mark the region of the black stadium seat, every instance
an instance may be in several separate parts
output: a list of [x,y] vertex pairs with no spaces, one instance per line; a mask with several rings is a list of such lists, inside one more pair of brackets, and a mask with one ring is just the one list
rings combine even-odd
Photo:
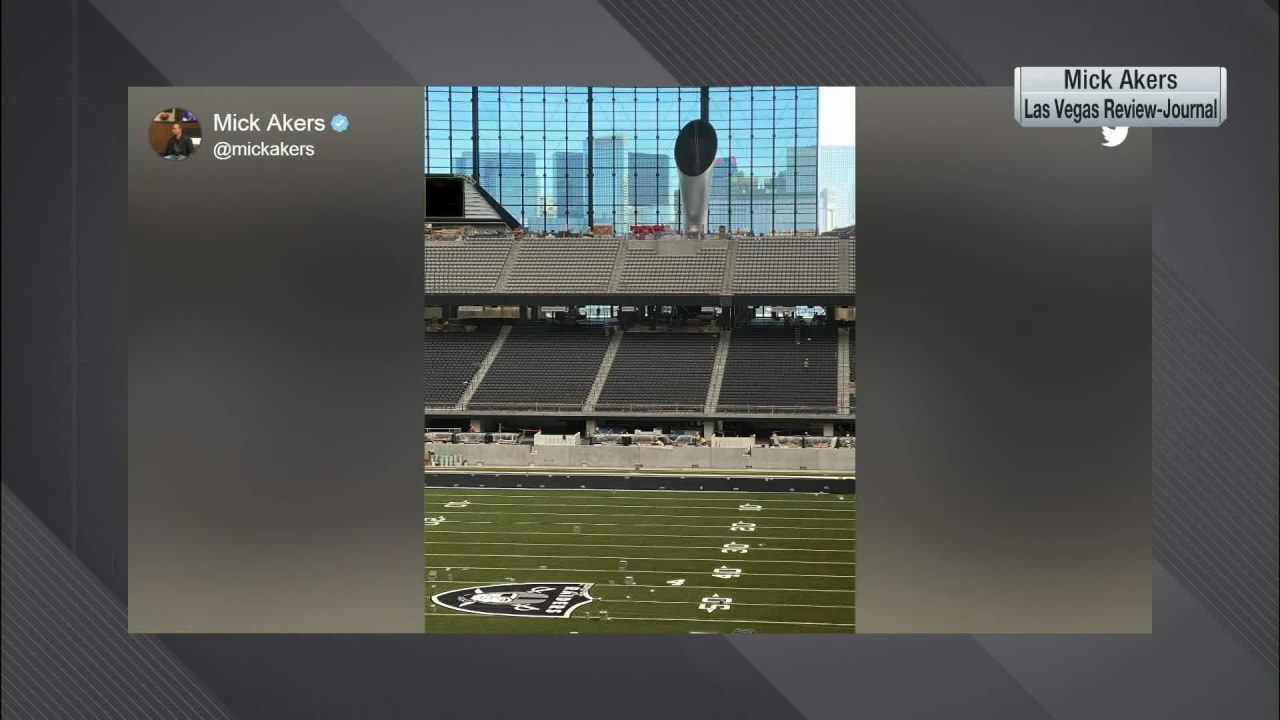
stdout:
[[717,409],[722,412],[759,412],[767,414],[793,412],[835,412],[837,407],[838,381],[837,331],[833,328],[804,328],[800,330],[763,326],[749,326],[734,330],[724,371]]
[[467,407],[478,409],[488,408],[572,410],[581,406],[589,394],[610,339],[601,328],[527,325],[514,327]]
[[425,405],[434,407],[451,406],[459,401],[492,345],[497,335],[497,328],[483,328],[470,333],[426,333],[425,338],[424,371]]
[[704,405],[714,365],[719,335],[714,333],[668,333],[630,332],[623,336],[603,390],[595,406],[597,410],[677,408],[685,412],[700,412]]

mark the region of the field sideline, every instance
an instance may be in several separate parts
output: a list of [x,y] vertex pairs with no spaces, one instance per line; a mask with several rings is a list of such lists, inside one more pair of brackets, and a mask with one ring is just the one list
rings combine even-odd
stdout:
[[[854,496],[787,493],[431,487],[424,494],[425,573],[425,631],[457,633],[489,632],[611,632],[851,632],[855,631],[856,507]],[[591,601],[573,609],[567,618],[515,612],[492,616],[481,603],[458,609],[432,601],[434,595],[507,583],[588,583]]]

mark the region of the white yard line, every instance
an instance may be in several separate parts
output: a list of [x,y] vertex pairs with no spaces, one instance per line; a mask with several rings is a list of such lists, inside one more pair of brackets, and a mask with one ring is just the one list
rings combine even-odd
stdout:
[[[460,530],[447,530],[440,526],[432,526],[427,532],[431,534],[469,534],[492,535],[526,535],[549,536],[590,537],[654,537],[654,533],[590,533],[489,530],[472,531]],[[784,528],[757,527],[757,532],[749,534],[756,539],[813,541],[830,542],[855,542],[855,538],[807,537],[783,537],[766,535],[763,531]],[[702,539],[720,537],[712,534],[698,535],[672,535],[663,533],[662,538],[679,538]],[[718,529],[722,526],[710,526]]]
[[[488,493],[494,491],[515,490],[545,493],[565,491],[587,493],[591,492],[640,495],[646,493],[667,493],[713,495],[721,494],[732,495],[749,495],[758,497],[769,502],[852,502],[857,495],[850,493],[767,492],[704,490],[630,490],[626,489],[610,490],[579,488],[494,488],[451,486],[424,486],[426,491],[436,493],[464,494],[474,491]],[[541,495],[489,495],[493,497],[533,498]],[[798,499],[804,496],[831,498],[826,500]],[[643,498],[654,500],[683,500],[683,498]],[[727,502],[739,502],[741,497],[723,498]],[[833,499],[840,497],[850,497],[845,501]],[[705,498],[709,501],[714,501],[718,498]],[[797,499],[785,499],[789,497]]]
[[[694,525],[655,523],[599,523],[579,521],[571,522],[525,521],[516,521],[508,523],[501,523],[494,521],[446,520],[445,522],[451,525],[464,525],[477,524],[492,525],[496,524],[519,525],[558,525],[590,527],[650,527],[673,528],[718,528],[723,529],[727,526],[722,524],[710,525]],[[774,530],[822,530],[839,531],[843,528],[818,528],[802,526],[777,526],[768,528]],[[442,526],[428,526],[434,529]]]
[[[474,542],[470,541],[450,542],[436,540],[431,542],[436,546],[443,545],[464,545],[468,546],[485,545],[515,546],[522,547],[583,547],[569,543],[534,543],[512,542]],[[711,550],[718,551],[722,549],[724,545],[710,546],[662,546],[640,545],[592,544],[587,547],[598,548],[670,549],[681,550]],[[854,549],[820,549],[763,547],[751,546],[760,551],[791,552],[820,552],[853,553]],[[451,553],[433,553],[428,549],[429,554],[453,555]]]
[[[822,605],[802,604],[752,603],[735,601],[730,605],[734,608],[743,607],[794,608],[836,609],[853,610],[857,608],[853,605]],[[656,604],[691,605],[698,605],[698,600],[681,600],[677,601],[667,600],[650,600],[615,598],[602,598],[597,596],[596,599],[612,606],[629,603]]]
[[[615,621],[678,622],[737,627],[770,626],[821,627],[854,631],[855,623],[746,619],[728,611],[681,618],[645,617],[626,614],[626,604],[697,605],[696,596],[686,600],[659,599],[682,596],[679,591],[725,594],[741,598],[734,605],[749,613],[751,608],[832,610],[854,612],[855,589],[736,586],[752,577],[789,584],[791,580],[824,580],[848,585],[856,581],[856,560],[763,560],[764,553],[844,553],[854,558],[855,495],[850,494],[677,490],[626,490],[620,489],[427,487],[424,496],[425,517],[445,516],[443,524],[424,528],[427,569],[442,575],[500,575],[505,579],[482,582],[450,579],[424,580],[424,587],[434,594],[441,588],[496,585],[554,573],[573,578],[659,575],[643,585],[598,584],[606,596],[643,592],[637,599],[598,597]],[[656,549],[701,552],[701,557],[644,557],[440,552],[455,545],[458,550],[562,549],[566,551],[604,548],[616,553]],[[577,567],[461,567],[458,563],[476,560],[532,559],[561,564],[560,560],[589,561],[574,565],[604,565],[605,569]],[[840,566],[813,570],[849,570],[849,575],[750,571],[766,563],[779,570],[814,564]],[[618,544],[618,540],[693,539],[711,546],[665,546]],[[611,566],[619,560],[671,565],[680,569],[653,570],[617,569]],[[745,602],[759,593],[781,593],[806,603]],[[746,570],[738,579],[714,580],[709,577],[717,566],[730,566]],[[547,536],[540,542],[512,542],[478,538],[469,541],[470,535],[509,536]],[[760,547],[758,543],[846,544],[845,548]],[[713,586],[660,584],[666,580],[682,576],[689,580],[721,583]],[[748,545],[748,553],[722,553],[724,540]],[[683,528],[713,530],[704,535],[667,535],[663,532]],[[734,522],[754,523],[757,532],[732,532]],[[616,513],[620,509],[658,509],[662,514]],[[668,524],[670,519],[698,519],[712,524]],[[471,614],[427,612],[428,618],[467,616]],[[446,503],[468,500],[466,508],[444,508]],[[771,526],[775,522],[803,522],[803,526]],[[587,493],[576,497],[554,496],[563,491]],[[594,544],[594,540],[611,538],[611,544]],[[828,593],[800,598],[795,593]],[[569,532],[580,529],[608,530],[601,532]],[[708,509],[714,514],[684,514]],[[477,530],[457,529],[476,525],[486,526]],[[770,532],[784,532],[788,537],[769,536]],[[814,537],[790,537],[802,531]],[[800,516],[785,515],[787,510],[804,513]],[[444,539],[453,534],[464,535],[463,539]],[[762,508],[742,510],[744,503]],[[522,526],[540,526],[534,530],[518,530]],[[684,505],[691,501],[712,505]],[[611,615],[615,607],[625,614]],[[622,477],[643,475],[627,472]],[[684,497],[699,492],[699,498]]]
[[[469,502],[467,509],[482,507],[561,507],[584,508],[650,508],[663,507],[667,509],[686,510],[706,509],[730,512],[749,512],[754,516],[767,514],[765,510],[746,511],[733,507],[705,506],[687,506],[625,505],[609,504],[593,505],[574,503],[507,503]],[[793,511],[853,513],[856,509],[840,508],[786,508]],[[457,501],[436,501],[428,504],[435,506],[442,506],[448,503]]]
[[728,623],[743,625],[753,625],[760,624],[841,627],[856,628],[854,623],[839,623],[757,620],[721,618],[681,618],[631,617],[615,616],[611,614],[606,622],[619,620],[626,621],[675,622],[705,622]]
[[[601,622],[624,621],[678,622],[733,624],[741,627],[761,624],[780,625],[846,627],[852,630],[857,626],[853,623],[842,623],[760,620],[723,618],[667,618],[635,616],[631,617],[616,616],[611,614],[607,620],[597,620]],[[449,612],[441,613],[425,612],[424,616],[436,620],[444,618],[458,618],[463,617],[484,618],[505,617],[481,614],[460,612]],[[584,617],[574,617],[573,620],[589,620]]]
[[[630,561],[677,562],[706,562],[727,561],[762,563],[815,564],[838,565],[855,565],[856,561],[817,561],[748,559],[743,553],[725,553],[719,558],[657,558],[630,556],[623,557],[615,556],[532,555],[516,554],[445,553],[432,553],[428,556],[435,559],[442,557],[456,558],[479,557],[512,558],[569,559],[584,559],[610,561],[624,560]],[[427,567],[441,567],[434,565]],[[587,571],[601,571],[588,569]]]
[[[722,519],[724,516],[692,515],[642,514],[620,513],[578,513],[548,512],[472,511],[468,508],[459,508],[455,509],[469,515],[531,516],[538,515],[598,517],[629,517],[652,518],[686,518],[709,519]],[[812,522],[816,521],[825,522],[848,522],[856,519],[852,517],[846,518],[779,517],[770,515],[769,520],[796,520]],[[749,520],[755,514],[747,515],[745,510],[742,515]]]

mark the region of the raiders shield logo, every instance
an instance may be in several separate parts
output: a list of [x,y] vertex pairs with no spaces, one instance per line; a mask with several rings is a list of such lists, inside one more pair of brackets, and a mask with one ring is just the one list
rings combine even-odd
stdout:
[[432,602],[442,607],[470,613],[505,616],[567,618],[578,608],[590,603],[594,600],[588,592],[594,583],[511,583],[472,587],[445,592],[432,596]]

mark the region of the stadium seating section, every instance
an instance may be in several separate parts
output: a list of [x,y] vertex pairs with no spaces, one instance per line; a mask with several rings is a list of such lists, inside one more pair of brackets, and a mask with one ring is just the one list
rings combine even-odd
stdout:
[[540,407],[569,410],[582,405],[589,394],[609,343],[609,338],[601,327],[568,327],[537,325],[523,325],[513,329],[470,401],[469,408],[499,408]]
[[[775,415],[838,412],[840,391],[838,333],[833,327],[807,327],[799,331],[762,323],[732,331],[715,413]],[[466,407],[472,410],[541,410],[576,413],[586,403],[611,341],[603,327],[517,324],[507,338]],[[662,412],[701,416],[714,373],[719,335],[713,332],[654,332],[634,330],[624,334],[594,406],[595,412]],[[427,333],[425,339],[425,399],[427,407],[452,408],[461,401],[497,337],[496,327],[483,328],[471,333]],[[856,358],[850,341],[849,380],[856,380]]]
[[662,407],[683,408],[690,411],[700,411],[704,405],[714,365],[719,335],[715,333],[664,333],[630,332],[623,336],[603,390],[595,406],[597,410],[630,408],[639,409]]
[[424,269],[427,290],[439,292],[483,292],[491,290],[497,283],[502,273],[513,243],[511,239],[485,239],[461,241],[425,242]]
[[519,241],[514,262],[504,289],[509,292],[526,293],[599,292],[608,291],[620,240],[613,238],[575,238],[571,239],[538,238]]
[[[464,410],[505,410],[581,412],[590,396],[596,413],[634,411],[702,415],[713,378],[721,378],[713,412],[720,414],[845,414],[853,403],[838,401],[845,383],[841,340],[834,327],[807,327],[799,331],[764,322],[733,330],[721,374],[717,363],[718,333],[630,331],[623,336],[608,372],[596,385],[611,338],[602,326],[562,326],[521,322],[514,327],[464,407],[459,406],[495,341],[495,328],[471,334],[428,334],[426,339],[425,398],[428,406]],[[856,294],[856,242],[853,237],[736,237],[707,239],[592,237],[486,237],[473,230],[453,240],[425,239],[426,292],[463,296],[442,302],[468,305],[467,295],[557,296],[553,303],[573,305],[573,295],[588,297],[617,294],[639,305],[666,296],[743,295],[746,303],[776,303],[782,298],[811,296],[829,304],[845,304],[836,296]],[[856,360],[850,346],[847,374],[856,376]],[[475,304],[492,302],[478,297]]]
[[850,293],[856,293],[856,252],[851,252],[849,255],[848,266],[849,270],[848,287]]
[[426,333],[425,339],[424,376],[426,405],[437,407],[453,406],[461,399],[496,338],[496,329],[490,328],[464,333]]
[[782,241],[769,238],[738,238],[733,283],[733,292],[819,292],[828,292],[840,286],[841,242],[828,238],[793,238]]
[[837,339],[835,330],[830,328],[809,328],[800,333],[790,329],[766,327],[749,327],[735,330],[732,337],[719,396],[718,410],[722,412],[769,412],[771,408],[794,408],[799,407],[835,413],[839,393]]
[[[588,293],[719,294],[727,290],[731,293],[814,294],[827,295],[856,292],[856,255],[855,240],[826,237],[740,237],[717,241],[690,240],[682,252],[660,252],[655,244],[629,243],[618,237],[556,238],[509,238],[469,237],[456,240],[426,240],[426,293],[502,293],[563,295]],[[730,274],[729,288],[723,287],[726,271]]]
[[658,293],[713,294],[721,292],[724,279],[726,252],[725,248],[701,248],[691,255],[660,255],[656,248],[645,248],[633,247],[628,249],[618,287],[620,292],[649,292]]

